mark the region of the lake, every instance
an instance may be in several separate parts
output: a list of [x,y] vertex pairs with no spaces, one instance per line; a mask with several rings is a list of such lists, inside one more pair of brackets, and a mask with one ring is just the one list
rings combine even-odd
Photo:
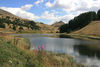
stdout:
[[27,38],[30,40],[30,44],[31,46],[30,50],[34,49],[38,49],[38,46],[41,45],[46,46],[45,50],[48,51],[50,51],[58,53],[63,53],[73,56],[75,61],[78,63],[83,64],[85,64],[91,67],[92,66],[96,67],[100,67],[100,49],[92,46],[98,45],[100,48],[99,44],[100,46],[100,41],[98,40],[91,41],[87,40],[84,40],[72,38],[70,36],[57,34],[13,34],[11,35],[16,35]]

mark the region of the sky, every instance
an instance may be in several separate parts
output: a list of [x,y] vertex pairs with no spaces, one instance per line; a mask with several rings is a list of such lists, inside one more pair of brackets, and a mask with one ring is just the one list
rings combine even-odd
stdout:
[[72,19],[76,16],[77,16],[81,13],[89,11],[95,11],[97,12],[100,8],[100,0],[0,0],[0,9],[6,10],[7,11],[13,14],[23,18],[33,20],[38,22],[42,22],[46,24],[52,24],[58,21],[64,21],[65,23],[69,23],[67,22]]

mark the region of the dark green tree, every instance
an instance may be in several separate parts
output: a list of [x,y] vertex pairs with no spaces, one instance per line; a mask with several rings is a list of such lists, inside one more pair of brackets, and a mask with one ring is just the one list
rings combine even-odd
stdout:
[[28,25],[33,31],[33,29],[38,30],[39,30],[40,27],[36,25],[37,24],[33,21],[29,21],[29,25]]
[[16,30],[16,26],[14,24],[13,29],[15,32]]
[[60,33],[65,33],[65,32],[69,33],[69,31],[68,24],[65,24],[59,27]]
[[4,19],[5,18],[0,18],[0,28],[5,28]]
[[97,19],[100,20],[100,8],[97,13]]
[[86,12],[81,14],[78,16],[74,17],[74,19],[71,19],[68,24],[62,25],[60,28],[60,32],[69,32],[67,33],[78,30],[84,27],[90,23],[92,21],[98,20],[97,19],[97,17],[96,12],[92,11],[88,12]]
[[97,18],[97,16],[95,12],[94,11],[90,11],[90,12],[83,13],[73,19],[69,21],[69,26],[70,30],[74,31],[77,30],[78,30],[89,24],[91,21],[95,21]]
[[8,25],[11,24],[11,21],[9,16],[6,16],[5,21]]

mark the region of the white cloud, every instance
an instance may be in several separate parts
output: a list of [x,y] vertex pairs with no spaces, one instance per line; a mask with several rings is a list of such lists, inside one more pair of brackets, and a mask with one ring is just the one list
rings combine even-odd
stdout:
[[41,16],[42,19],[53,20],[57,20],[56,15],[55,17],[54,13],[49,13],[49,11],[45,11]]
[[38,0],[34,3],[37,5],[44,2],[44,0]]
[[[55,9],[61,9],[65,11],[66,11],[67,14],[63,16],[57,16],[53,15],[52,17],[48,17],[50,20],[50,18],[54,18],[55,16],[55,20],[62,20],[66,22],[68,22],[68,21],[81,13],[89,11],[98,11],[96,10],[100,9],[100,0],[53,0],[55,1],[51,3],[49,0],[45,5],[46,7],[51,8],[55,8],[53,9],[57,8]],[[50,15],[52,15],[51,13]]]
[[75,15],[70,14],[66,14],[68,15],[60,16],[60,20],[65,21],[63,22],[67,22],[71,19],[74,18]]
[[49,2],[48,2],[44,5],[48,7],[54,7],[52,6],[54,5]]
[[51,24],[58,21],[62,21],[61,20],[67,23],[68,21],[74,17],[74,15],[70,14],[65,15],[63,16],[59,16],[55,15],[56,13],[59,14],[57,12],[53,10],[54,11],[48,12],[50,11],[46,11],[39,17],[42,19],[43,19],[47,20],[52,21],[48,23]]
[[42,19],[50,21],[48,24],[51,24],[58,20],[58,18],[53,14],[55,14],[52,10],[52,13],[48,12],[50,11],[45,11],[45,13],[44,11],[40,17],[40,19]]
[[73,2],[76,2],[73,0],[54,0],[54,2],[53,3],[47,2],[45,5],[48,7],[60,8],[61,9],[72,10],[74,5]]
[[0,9],[2,9],[11,13],[17,16],[27,19],[34,20],[39,19],[39,17],[35,15],[34,14],[27,11],[25,11],[29,9],[33,6],[31,5],[26,5],[24,6],[20,7],[22,8],[18,8],[6,7],[0,7]]
[[[80,12],[93,11],[97,11],[100,7],[100,0],[54,0],[54,2],[53,3],[49,2],[48,1],[45,5],[46,7],[50,7],[64,10],[65,11],[68,13],[71,13],[72,11],[74,12],[78,12],[82,13]],[[76,15],[77,15],[77,14],[76,13]]]
[[32,8],[34,6],[32,4],[29,4],[22,6],[21,9],[26,10],[28,10]]
[[54,23],[60,21],[64,21],[62,22],[68,23],[69,20],[75,17],[73,16],[75,15],[68,14],[70,15],[59,16],[55,18],[58,20],[51,20],[51,22],[49,22],[50,25]]

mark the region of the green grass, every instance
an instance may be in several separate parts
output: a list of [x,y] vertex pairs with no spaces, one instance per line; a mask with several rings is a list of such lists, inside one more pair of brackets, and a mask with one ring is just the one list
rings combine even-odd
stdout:
[[[35,50],[31,51],[28,49],[24,47],[22,47],[27,45],[24,45],[26,42],[27,42],[29,41],[25,39],[24,41],[22,38],[21,42],[22,40],[23,42],[20,43],[19,43],[21,41],[18,41],[18,43],[16,44],[12,43],[12,42],[13,38],[10,37],[12,40],[7,40],[2,37],[0,37],[0,67],[84,67],[83,65],[77,64],[75,63],[72,57],[65,54],[60,54],[48,52],[44,51],[44,50],[37,53],[36,52]],[[20,44],[20,45],[22,44],[23,46],[17,46]],[[6,39],[8,37],[7,35]],[[23,41],[24,42],[25,42],[24,44]]]
[[[0,45],[0,67],[35,67],[33,66],[37,67],[37,65],[39,62],[38,61],[34,61],[35,57],[34,56],[34,52],[33,54],[29,52],[28,54],[27,50],[24,50],[19,48],[15,45],[14,45],[9,42],[7,42],[3,40],[1,40]],[[32,60],[33,60],[33,61],[32,62]]]
[[2,42],[1,44],[0,42],[0,66],[5,67],[25,67],[25,63],[23,62],[26,62],[25,58],[23,56],[23,52],[19,50],[18,50],[16,46],[6,42]]

